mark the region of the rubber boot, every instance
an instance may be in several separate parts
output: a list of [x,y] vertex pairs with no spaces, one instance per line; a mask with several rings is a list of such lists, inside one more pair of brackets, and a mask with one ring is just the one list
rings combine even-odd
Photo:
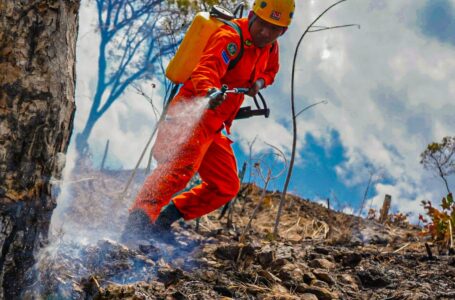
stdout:
[[147,240],[151,237],[151,233],[152,233],[154,229],[150,219],[146,213],[142,209],[138,209],[131,212],[128,218],[120,239],[120,242],[128,244],[136,243],[141,240]]
[[170,203],[162,210],[157,219],[155,222],[155,226],[163,230],[170,230],[171,225],[178,220],[183,217],[179,210],[176,207],[173,202],[174,201],[170,201]]
[[161,212],[153,225],[154,229],[153,228],[153,233],[154,237],[152,239],[168,244],[174,245],[178,244],[176,240],[175,236],[171,229],[171,225],[182,217],[182,215],[175,206],[172,200]]

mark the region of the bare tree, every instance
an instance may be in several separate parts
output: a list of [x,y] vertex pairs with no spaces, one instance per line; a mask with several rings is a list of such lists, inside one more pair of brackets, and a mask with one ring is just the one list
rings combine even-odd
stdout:
[[425,150],[421,155],[421,159],[420,163],[424,166],[425,169],[435,172],[443,181],[449,195],[451,192],[448,184],[447,177],[455,173],[455,137],[450,137],[448,136],[443,138],[441,143],[433,143],[429,144]]
[[21,291],[26,285],[26,272],[34,263],[34,254],[42,245],[46,243],[51,216],[56,204],[56,188],[51,185],[52,179],[60,177],[65,160],[65,155],[71,133],[75,108],[74,102],[75,80],[75,55],[79,4],[79,0],[55,1],[0,1],[0,8],[0,202],[0,299],[21,299]]
[[76,145],[79,152],[85,154],[88,149],[88,139],[96,123],[129,86],[141,80],[147,80],[160,73],[159,64],[160,60],[174,52],[178,44],[174,33],[185,24],[187,18],[181,15],[176,5],[170,5],[164,0],[95,0],[98,17],[97,30],[100,36],[97,72],[97,85],[89,115],[83,130],[77,135]]
[[305,36],[308,32],[316,32],[320,31],[353,26],[361,27],[356,24],[350,24],[338,26],[330,27],[323,27],[317,26],[317,29],[313,29],[315,28],[314,24],[327,12],[332,8],[337,5],[348,0],[341,0],[330,6],[319,15],[306,29],[300,38],[295,49],[292,67],[291,92],[291,107],[292,113],[293,135],[293,139],[291,155],[290,163],[287,176],[285,182],[281,197],[274,230],[274,236],[277,237],[278,235],[278,228],[280,221],[280,219],[286,196],[287,190],[292,174],[295,157],[297,138],[297,124],[296,120],[299,114],[308,109],[320,103],[316,103],[311,105],[296,113],[295,106],[294,95],[295,87],[295,74],[297,57],[299,48]]

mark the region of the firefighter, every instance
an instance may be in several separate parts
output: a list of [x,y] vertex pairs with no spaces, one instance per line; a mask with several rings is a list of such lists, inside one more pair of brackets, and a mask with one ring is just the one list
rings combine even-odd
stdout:
[[[232,69],[228,69],[229,63],[240,54],[241,39],[236,30],[227,25],[223,25],[209,38],[198,64],[170,104],[165,120],[160,124],[153,152],[158,165],[147,178],[130,209],[130,214],[122,237],[123,241],[134,241],[142,239],[165,238],[170,231],[171,224],[181,218],[188,220],[200,217],[217,209],[235,197],[240,187],[237,171],[236,160],[231,147],[232,141],[221,132],[224,128],[229,135],[231,124],[243,101],[244,94],[219,94],[221,86],[225,84],[231,88],[238,87],[249,87],[248,95],[254,96],[262,89],[273,83],[276,74],[279,68],[278,44],[277,40],[287,29],[291,22],[295,7],[294,0],[256,0],[248,17],[233,20],[241,29],[243,37],[243,51],[241,58]],[[207,98],[211,99],[207,108],[195,125],[190,128],[185,127],[190,121],[191,116],[182,114],[180,108],[184,105]],[[173,196],[183,189],[197,171],[203,182],[192,189],[177,196]]]

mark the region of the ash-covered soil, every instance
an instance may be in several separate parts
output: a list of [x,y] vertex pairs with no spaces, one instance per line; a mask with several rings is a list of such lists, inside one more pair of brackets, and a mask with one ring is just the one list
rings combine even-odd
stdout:
[[71,200],[58,214],[53,239],[49,246],[38,255],[38,263],[30,274],[38,277],[24,294],[24,298],[67,299],[395,299],[455,299],[455,257],[438,253],[434,247],[430,258],[417,228],[404,224],[380,224],[374,220],[367,220],[330,210],[320,205],[291,195],[287,197],[288,204],[281,219],[280,236],[274,239],[272,234],[280,196],[276,193],[268,192],[250,230],[241,237],[263,190],[253,185],[247,186],[237,199],[233,208],[231,226],[227,226],[227,214],[219,221],[220,210],[200,219],[198,224],[194,221],[173,225],[179,245],[168,245],[161,243],[144,244],[130,249],[116,241],[123,227],[132,195],[141,182],[135,182],[131,193],[119,201],[118,195],[127,179],[126,174],[93,172],[76,175],[66,197]]

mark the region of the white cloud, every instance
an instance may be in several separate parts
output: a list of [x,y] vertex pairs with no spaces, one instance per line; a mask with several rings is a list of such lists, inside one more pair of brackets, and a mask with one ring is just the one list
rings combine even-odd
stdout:
[[[455,75],[455,48],[447,44],[442,44],[421,34],[416,22],[418,12],[424,3],[412,1],[346,1],[322,17],[318,25],[332,26],[359,22],[361,30],[349,28],[311,33],[305,38],[299,53],[296,96],[310,105],[311,99],[327,97],[330,104],[305,115],[304,125],[313,128],[333,128],[339,132],[341,141],[346,150],[347,160],[336,168],[339,178],[349,186],[368,180],[363,171],[366,162],[370,162],[376,167],[384,169],[394,183],[386,186],[376,185],[377,198],[382,200],[386,191],[397,194],[397,209],[418,211],[421,198],[439,199],[444,190],[442,185],[434,181],[428,182],[428,175],[419,164],[419,155],[430,141],[438,141],[444,136],[453,134],[455,122],[451,116],[455,110],[453,79]],[[297,2],[296,22],[282,41],[282,60],[290,60],[299,36],[314,17],[334,2],[330,1]],[[290,92],[285,92],[290,78],[280,81],[281,87],[272,88],[272,94],[288,98]],[[290,63],[284,63],[280,74],[287,78],[290,71]],[[277,111],[282,119],[288,112],[286,107]],[[299,132],[300,142],[309,131],[304,129]],[[329,131],[319,131],[319,138],[327,137]]]
[[346,206],[348,207],[344,207],[342,210],[343,213],[351,215],[354,215],[355,213],[354,209],[352,207]]

